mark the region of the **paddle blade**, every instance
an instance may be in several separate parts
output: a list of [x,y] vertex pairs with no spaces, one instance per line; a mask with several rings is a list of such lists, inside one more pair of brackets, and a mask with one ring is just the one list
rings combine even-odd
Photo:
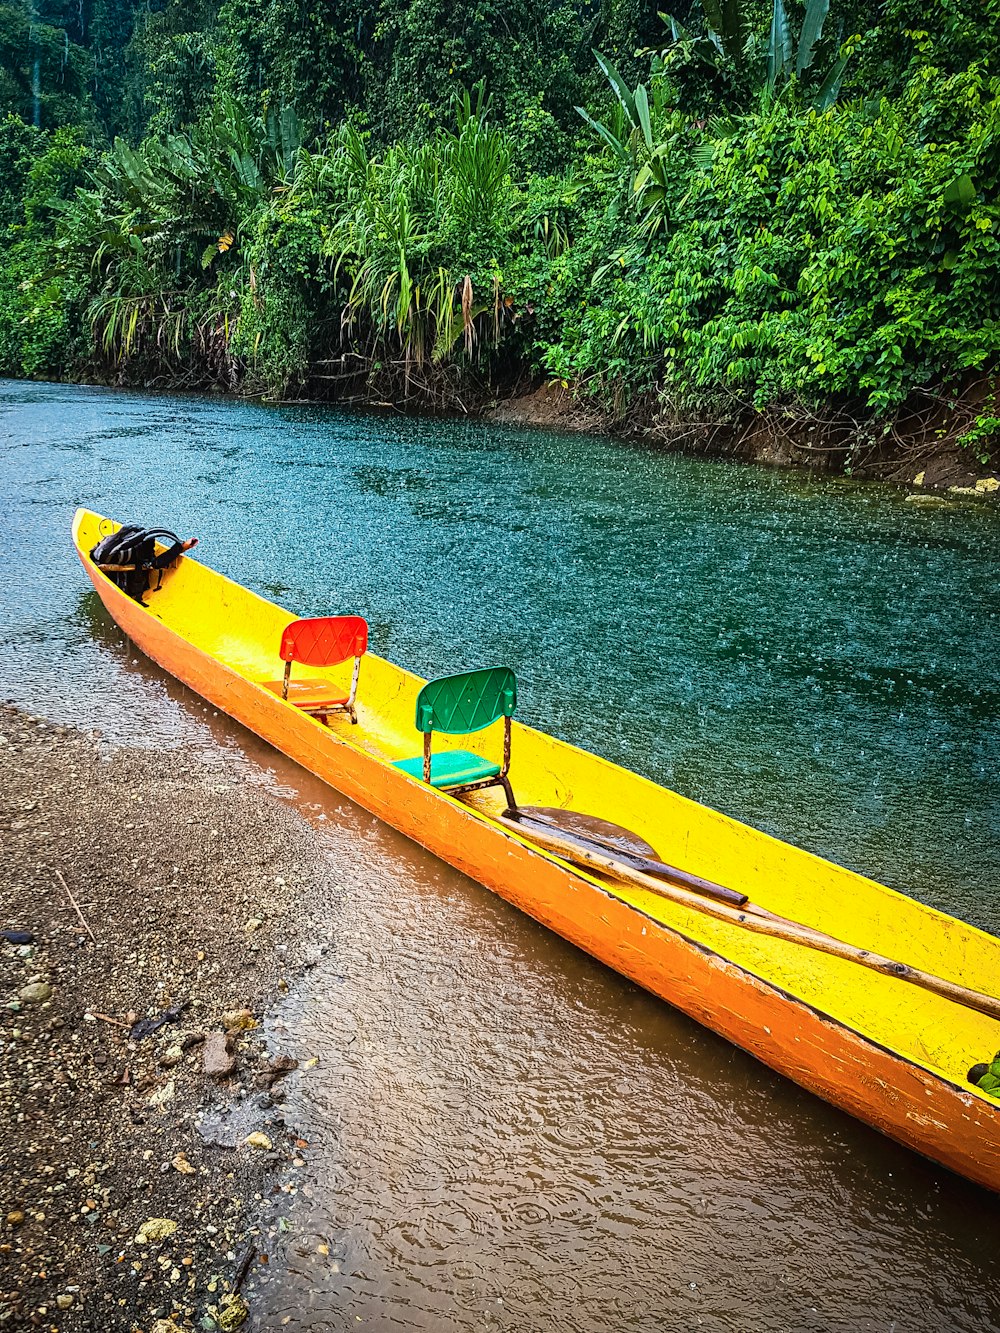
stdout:
[[611,851],[645,859],[659,860],[658,854],[652,846],[633,832],[612,822],[580,812],[556,807],[519,807],[518,813],[530,819]]

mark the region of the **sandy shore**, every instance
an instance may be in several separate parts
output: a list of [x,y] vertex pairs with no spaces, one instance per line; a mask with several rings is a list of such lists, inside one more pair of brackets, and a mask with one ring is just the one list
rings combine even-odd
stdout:
[[291,1060],[265,1045],[258,1024],[266,1009],[328,946],[335,912],[330,886],[336,878],[330,856],[306,819],[256,781],[241,755],[223,753],[209,765],[197,750],[107,749],[98,738],[26,716],[10,706],[0,709],[0,1111],[4,1128],[0,1146],[0,1326],[73,1330],[234,1329],[247,1315],[243,1290],[267,1255],[264,1208],[274,1214],[308,1160],[308,1147],[282,1116],[282,1088]]

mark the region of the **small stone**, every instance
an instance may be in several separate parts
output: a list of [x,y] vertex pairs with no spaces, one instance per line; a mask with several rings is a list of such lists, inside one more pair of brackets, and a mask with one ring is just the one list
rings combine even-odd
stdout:
[[41,1003],[51,998],[53,988],[46,982],[36,982],[24,986],[19,992],[19,999],[25,1003]]
[[21,1225],[25,1219],[25,1213],[21,1210],[17,1209],[9,1212],[6,1217],[7,1224],[13,1227]]
[[239,1327],[244,1323],[249,1313],[249,1307],[240,1295],[230,1294],[223,1298],[218,1319],[219,1327],[226,1333]]
[[135,1236],[135,1243],[140,1244],[148,1244],[162,1241],[177,1231],[177,1223],[171,1219],[159,1218],[151,1218],[142,1224]]
[[292,1071],[298,1068],[298,1061],[288,1056],[281,1055],[276,1057],[262,1067],[257,1077],[258,1084],[265,1089],[269,1089],[280,1079]]
[[263,923],[262,919],[251,917],[245,924],[245,931],[248,933],[252,933],[259,929]]
[[196,1169],[187,1159],[185,1153],[182,1151],[176,1154],[172,1160],[172,1166],[179,1172],[186,1175],[196,1174]]
[[247,1146],[266,1151],[271,1149],[273,1145],[271,1139],[262,1132],[258,1131],[250,1134],[245,1138],[244,1142]]
[[0,937],[10,944],[19,946],[30,945],[34,943],[34,937],[31,931],[18,929],[9,929],[0,932]]
[[256,1020],[250,1009],[243,1009],[223,1013],[222,1022],[227,1032],[255,1029],[258,1025]]
[[161,1067],[166,1068],[171,1068],[180,1062],[183,1057],[183,1048],[179,1045],[172,1045],[161,1054],[158,1061]]
[[70,1293],[62,1293],[56,1296],[56,1303],[59,1309],[63,1311],[69,1310],[74,1305],[74,1296]]
[[203,1071],[209,1076],[215,1078],[226,1077],[232,1073],[235,1067],[235,1060],[230,1051],[230,1039],[227,1033],[213,1032],[206,1036],[202,1054],[203,1058]]
[[171,1078],[165,1085],[151,1094],[147,1100],[147,1104],[152,1107],[163,1111],[174,1100],[175,1094],[175,1082]]

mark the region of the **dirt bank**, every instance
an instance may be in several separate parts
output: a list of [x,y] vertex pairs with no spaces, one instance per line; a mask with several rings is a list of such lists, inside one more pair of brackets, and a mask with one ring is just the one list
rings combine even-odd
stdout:
[[488,420],[501,424],[596,434],[610,434],[614,425],[610,417],[576,399],[560,381],[549,381],[528,392],[502,401],[486,413]]
[[150,749],[108,751],[96,737],[37,721],[9,706],[0,709],[0,1112],[5,1131],[0,1140],[0,1327],[99,1331],[238,1327],[245,1309],[233,1291],[265,1256],[266,1240],[257,1229],[268,1194],[282,1198],[309,1151],[282,1117],[283,1052],[265,1050],[256,1022],[294,977],[318,959],[332,935],[334,866],[311,825],[250,777],[248,763],[235,753],[207,766],[194,748],[162,755]]

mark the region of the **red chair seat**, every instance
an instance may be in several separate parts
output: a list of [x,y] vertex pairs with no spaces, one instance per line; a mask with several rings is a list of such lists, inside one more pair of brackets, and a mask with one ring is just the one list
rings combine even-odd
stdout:
[[[287,701],[306,711],[321,711],[326,708],[342,707],[348,704],[350,698],[347,694],[334,692],[336,688],[327,680],[303,678],[288,681]],[[281,696],[283,689],[283,680],[261,682],[263,686]]]

